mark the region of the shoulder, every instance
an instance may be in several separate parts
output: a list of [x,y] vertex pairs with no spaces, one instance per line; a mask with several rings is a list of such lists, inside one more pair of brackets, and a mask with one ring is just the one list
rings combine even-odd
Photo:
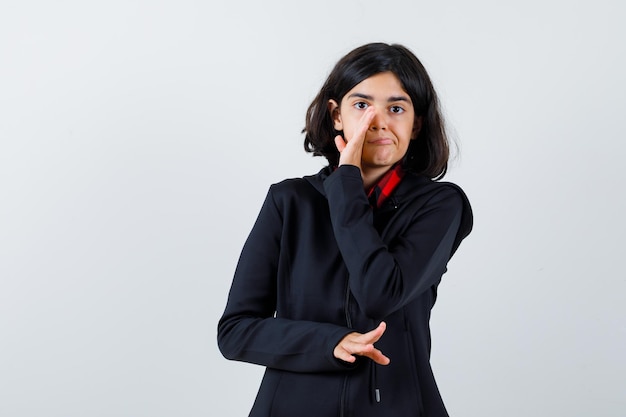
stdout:
[[408,206],[412,206],[417,209],[422,213],[434,210],[452,211],[460,215],[460,224],[454,247],[455,251],[460,241],[470,234],[473,227],[473,211],[469,200],[466,194],[460,186],[451,182],[439,181],[434,181],[428,178],[410,173],[407,173],[400,186],[399,186],[397,198],[403,199]]
[[312,189],[311,185],[303,178],[289,178],[273,184],[269,188],[269,193],[275,198],[288,198],[294,196],[305,194],[311,191]]
[[397,198],[409,202],[418,202],[425,203],[429,201],[447,201],[451,204],[462,205],[469,205],[469,200],[463,190],[456,184],[449,182],[435,181],[423,176],[411,173],[407,173],[398,188],[396,194]]
[[467,209],[471,212],[471,206],[468,198],[466,194],[461,187],[454,183],[448,182],[432,181],[433,194],[440,196],[445,199],[452,202],[457,205]]
[[450,182],[435,182],[442,191],[445,192],[449,199],[455,199],[460,209],[460,222],[458,231],[452,249],[452,255],[457,250],[462,240],[469,235],[473,228],[473,213],[471,205],[467,196],[460,186]]
[[272,200],[275,205],[283,208],[297,206],[304,206],[322,201],[326,201],[325,195],[323,191],[323,182],[324,176],[321,170],[318,174],[297,178],[288,178],[276,183],[272,184],[269,189],[267,198]]
[[287,197],[295,194],[298,195],[305,195],[309,193],[318,193],[324,195],[323,186],[324,179],[329,175],[329,168],[327,167],[315,174],[297,178],[288,178],[273,184],[270,187],[270,193],[279,196]]

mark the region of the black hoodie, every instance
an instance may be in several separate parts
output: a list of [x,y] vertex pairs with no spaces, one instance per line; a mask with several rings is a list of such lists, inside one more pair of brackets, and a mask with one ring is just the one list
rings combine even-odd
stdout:
[[[271,187],[255,224],[243,248],[235,274],[224,314],[218,325],[218,345],[225,358],[260,364],[267,368],[250,416],[269,417],[360,417],[447,416],[430,367],[430,313],[436,298],[436,291],[449,259],[472,229],[472,212],[467,198],[459,187],[408,173],[381,208],[373,209],[367,200],[359,169],[353,166],[342,166],[333,171],[327,167],[314,176],[286,180]],[[384,319],[388,328],[375,346],[392,360],[388,366],[381,366],[364,357],[351,364],[334,358],[333,349],[345,335],[354,331],[364,333],[373,329]]]

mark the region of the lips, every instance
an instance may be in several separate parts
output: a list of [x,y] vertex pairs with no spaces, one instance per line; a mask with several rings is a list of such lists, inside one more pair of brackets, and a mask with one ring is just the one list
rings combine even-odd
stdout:
[[375,145],[384,145],[393,144],[393,140],[390,138],[377,138],[369,140],[368,139],[367,143]]

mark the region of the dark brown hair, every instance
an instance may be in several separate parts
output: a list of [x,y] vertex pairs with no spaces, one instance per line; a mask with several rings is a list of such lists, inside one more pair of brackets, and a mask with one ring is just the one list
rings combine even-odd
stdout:
[[403,88],[411,98],[416,117],[423,117],[422,126],[417,138],[411,142],[402,162],[405,169],[433,178],[440,179],[446,174],[449,155],[449,145],[437,96],[429,76],[421,63],[415,55],[405,47],[397,44],[371,43],[355,49],[339,60],[325,82],[320,91],[307,110],[306,117],[304,147],[306,151],[326,158],[331,166],[337,166],[339,159],[339,153],[334,143],[334,137],[342,132],[336,131],[327,105],[330,98],[339,104],[348,91],[365,79],[382,72],[391,72],[397,76]]

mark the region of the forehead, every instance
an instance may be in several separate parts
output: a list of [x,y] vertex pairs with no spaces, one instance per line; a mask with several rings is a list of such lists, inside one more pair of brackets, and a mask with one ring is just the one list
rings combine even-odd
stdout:
[[384,72],[376,74],[365,79],[356,85],[346,93],[345,97],[348,98],[354,95],[365,95],[370,96],[375,99],[382,99],[386,100],[390,97],[403,97],[410,100],[408,94],[404,89],[398,77],[393,72]]

